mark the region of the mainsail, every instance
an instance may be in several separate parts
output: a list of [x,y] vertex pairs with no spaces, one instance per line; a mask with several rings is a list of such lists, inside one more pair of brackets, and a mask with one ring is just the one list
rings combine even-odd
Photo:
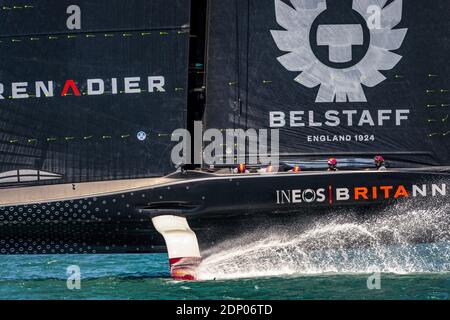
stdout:
[[382,153],[394,159],[403,161],[403,165],[450,165],[449,74],[448,54],[450,45],[448,38],[450,6],[448,1],[356,0],[343,1],[319,0],[211,0],[209,8],[209,27],[207,77],[206,128],[269,128],[280,129],[280,153],[282,157],[295,158],[315,156],[342,155],[372,156],[376,153]]
[[22,170],[33,170],[57,176],[61,179],[34,179],[35,183],[91,181],[158,176],[175,170],[170,160],[171,142],[170,135],[173,130],[186,127],[187,84],[190,11],[190,0],[139,0],[61,1],[41,0],[31,1],[0,2],[0,173]]

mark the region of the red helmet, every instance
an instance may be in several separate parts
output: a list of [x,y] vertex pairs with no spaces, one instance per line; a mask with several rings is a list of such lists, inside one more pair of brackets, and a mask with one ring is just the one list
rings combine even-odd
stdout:
[[330,158],[328,161],[328,165],[331,166],[336,166],[337,164],[337,160],[334,158]]
[[246,168],[245,164],[239,164],[237,169],[238,173],[246,173]]
[[377,162],[383,162],[385,161],[383,157],[381,155],[377,155],[376,157],[375,155],[374,161]]

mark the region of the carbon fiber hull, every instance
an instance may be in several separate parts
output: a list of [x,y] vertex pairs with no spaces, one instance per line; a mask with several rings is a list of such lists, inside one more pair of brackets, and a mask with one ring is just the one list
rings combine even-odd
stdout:
[[[333,173],[316,172],[296,174],[284,173],[265,175],[256,174],[240,175],[219,175],[196,172],[178,173],[165,178],[144,183],[135,182],[136,187],[108,192],[71,196],[69,191],[61,194],[52,193],[46,201],[26,201],[35,199],[40,187],[16,188],[14,201],[21,197],[22,202],[13,203],[2,197],[0,208],[0,254],[139,253],[165,252],[164,239],[154,229],[151,218],[162,215],[173,215],[186,217],[192,229],[197,235],[201,248],[206,249],[224,240],[256,230],[261,225],[291,224],[295,220],[297,225],[327,214],[343,211],[350,211],[360,214],[375,214],[399,201],[417,201],[423,203],[448,203],[448,189],[449,173],[444,167],[441,171],[417,170],[395,170],[383,172],[367,171],[353,171]],[[74,194],[83,190],[83,184],[70,186]]]

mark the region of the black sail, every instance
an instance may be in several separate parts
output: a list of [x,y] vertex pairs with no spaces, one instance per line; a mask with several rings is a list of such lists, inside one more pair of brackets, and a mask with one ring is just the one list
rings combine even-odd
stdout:
[[[280,154],[285,157],[300,158],[304,156],[353,155],[371,155],[382,153],[393,159],[402,160],[404,165],[450,165],[449,93],[450,89],[448,55],[450,42],[448,38],[450,6],[448,1],[355,0],[351,1],[312,0],[211,0],[209,10],[208,66],[207,80],[206,128],[280,128]],[[271,122],[271,114],[276,116],[282,120]]]
[[170,135],[173,130],[185,127],[186,113],[190,9],[190,0],[137,0],[65,1],[40,0],[36,1],[17,1],[11,4],[1,0],[0,39],[0,177],[22,170],[30,175],[42,173],[61,176],[47,181],[74,182],[159,176],[174,171],[170,156],[171,146]]

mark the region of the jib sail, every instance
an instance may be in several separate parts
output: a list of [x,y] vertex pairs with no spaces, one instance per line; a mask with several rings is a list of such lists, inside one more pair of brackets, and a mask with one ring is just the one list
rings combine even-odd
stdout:
[[[185,127],[188,62],[189,18],[190,0],[70,1],[31,0],[10,2],[0,1],[0,173],[14,172],[15,179],[3,179],[9,184],[15,181],[29,181],[36,183],[89,181],[134,178],[162,175],[173,170],[170,155],[171,146],[170,135],[173,130]],[[53,179],[45,179],[36,174],[37,179],[20,179],[22,170],[48,173]]]
[[280,152],[282,156],[294,158],[305,156],[386,154],[393,158],[420,165],[446,165],[450,164],[449,74],[448,53],[450,44],[448,39],[450,4],[445,0],[428,1],[374,0],[211,0],[209,10],[207,97],[205,122],[207,128],[269,128],[280,129]]

